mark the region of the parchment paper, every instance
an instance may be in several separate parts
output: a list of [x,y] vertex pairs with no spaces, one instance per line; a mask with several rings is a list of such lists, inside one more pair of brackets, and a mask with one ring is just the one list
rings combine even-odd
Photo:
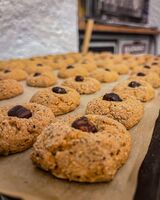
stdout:
[[[158,116],[160,105],[160,90],[156,90],[156,98],[150,102],[145,104],[145,113],[143,118],[138,125],[131,129],[130,131],[132,138],[132,150],[129,159],[125,165],[120,169],[112,182],[108,183],[87,184],[83,184],[61,180],[54,177],[48,173],[36,168],[32,163],[30,159],[30,156],[32,149],[30,149],[24,152],[8,156],[9,157],[0,157],[0,193],[11,195],[23,198],[25,200],[95,200],[129,200],[133,199],[134,192],[136,187],[137,176],[138,170],[143,160],[148,149],[149,144],[151,139],[155,121]],[[102,84],[102,89],[95,94],[91,95],[85,95],[81,96],[81,105],[73,112],[68,114],[71,115],[76,113],[80,113],[84,114],[85,108],[88,101],[103,94],[111,89],[117,82],[110,84]],[[15,104],[27,102],[31,97],[38,89],[26,86],[25,82],[22,82],[25,92],[20,96],[7,100],[1,101],[0,105],[9,104]],[[127,77],[121,77],[121,79],[125,79]]]

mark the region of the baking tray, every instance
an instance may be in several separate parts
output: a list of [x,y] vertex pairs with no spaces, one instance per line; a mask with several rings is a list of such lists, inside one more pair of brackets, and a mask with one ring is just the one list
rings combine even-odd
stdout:
[[[137,185],[137,178],[139,169],[146,154],[151,140],[155,122],[159,113],[160,103],[160,90],[156,90],[156,95],[155,99],[145,104],[145,111],[143,119],[141,120],[139,124],[130,130],[132,141],[132,151],[126,164],[119,170],[114,179],[114,180],[108,183],[99,183],[91,184],[71,182],[58,179],[48,173],[36,168],[32,163],[30,159],[31,149],[24,152],[8,156],[9,157],[0,157],[0,175],[1,179],[0,184],[0,193],[10,195],[14,197],[19,197],[25,200],[72,200],[110,200],[112,197],[112,200],[133,200]],[[100,96],[110,91],[117,82],[109,84],[102,84],[101,90],[95,94],[89,95],[81,95],[81,104],[76,110],[66,115],[84,114],[85,112],[86,104],[92,99]],[[18,104],[28,102],[33,94],[40,89],[26,86],[26,82],[22,82],[24,89],[24,94],[8,100],[1,101],[0,105],[13,104]],[[128,76],[121,76],[120,80],[126,79]]]

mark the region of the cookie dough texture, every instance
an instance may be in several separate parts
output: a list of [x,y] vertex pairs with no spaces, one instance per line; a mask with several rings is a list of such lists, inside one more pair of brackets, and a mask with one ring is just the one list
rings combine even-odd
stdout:
[[119,76],[117,72],[113,71],[107,71],[104,69],[98,69],[94,71],[89,74],[89,76],[96,79],[101,82],[108,83],[113,82],[117,80],[118,80]]
[[[144,73],[140,72],[137,72],[137,74],[131,75],[129,79],[142,80],[147,82],[151,84],[153,88],[159,88],[160,86],[160,78],[158,74],[154,72]],[[141,73],[145,75],[143,76],[139,76],[138,77],[138,73]]]
[[32,112],[32,116],[28,119],[24,118],[12,117],[7,114],[10,109],[14,107],[15,106],[4,106],[0,107],[0,155],[6,155],[15,153],[23,151],[31,147],[35,141],[37,137],[42,131],[46,126],[53,122],[54,122],[55,118],[54,115],[50,109],[44,106],[32,103],[28,103],[23,105],[22,106],[28,109]]
[[121,96],[119,97],[123,100],[121,101],[111,101],[103,100],[103,97],[100,97],[92,100],[87,104],[86,113],[87,114],[105,115],[106,116],[113,119],[118,121],[124,125],[127,129],[129,129],[136,125],[142,118],[144,114],[144,107],[143,103],[142,103],[134,97],[125,96]]
[[78,93],[83,94],[91,94],[96,92],[101,89],[99,88],[101,87],[99,81],[96,80],[96,79],[88,77],[84,77],[84,80],[82,81],[77,81],[76,82],[75,77],[71,77],[73,78],[69,78],[64,81],[62,85],[75,89]]
[[32,155],[32,160],[34,164],[44,170],[48,171],[55,176],[62,179],[67,179],[71,181],[86,182],[100,182],[109,181],[113,179],[118,169],[127,161],[131,148],[131,137],[130,135],[123,125],[114,120],[108,118],[104,116],[87,115],[89,116],[85,116],[98,128],[98,132],[94,133],[83,132],[70,126],[75,119],[73,119],[65,123],[59,122],[54,123],[47,127],[39,137],[34,145],[34,149]]
[[41,73],[37,76],[35,76],[35,73],[31,75],[28,77],[26,83],[27,81],[27,85],[35,87],[48,87],[55,84],[57,81],[57,79],[55,75],[51,72],[43,72],[45,73]]
[[23,93],[23,88],[21,84],[17,81],[12,79],[8,79],[4,80],[0,80],[0,100],[7,99],[17,96]]
[[[129,80],[123,81],[118,84],[113,88],[113,92],[114,92],[120,95],[120,96],[127,95],[136,97],[136,99],[140,100],[142,102],[146,102],[152,100],[155,96],[155,91],[151,85],[145,81],[140,80],[136,80],[132,79],[133,80]],[[141,84],[141,86],[133,88],[128,86],[128,85],[131,81],[135,81]]]
[[2,71],[0,71],[0,80],[9,79],[13,79],[19,81],[25,80],[26,79],[28,75],[23,69],[19,69],[15,68],[16,69],[5,69]]
[[59,115],[61,115],[67,113],[76,109],[76,107],[78,107],[80,103],[80,97],[79,93],[75,90],[68,87],[64,87],[63,85],[63,88],[68,92],[65,94],[59,94],[52,91],[52,88],[44,89],[39,91],[33,95],[30,101],[36,103],[49,107],[53,112],[56,116]]

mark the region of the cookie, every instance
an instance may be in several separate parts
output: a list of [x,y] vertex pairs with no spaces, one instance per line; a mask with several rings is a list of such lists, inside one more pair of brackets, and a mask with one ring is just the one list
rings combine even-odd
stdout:
[[91,72],[97,69],[97,67],[94,61],[95,60],[82,59],[81,62],[80,60],[78,64],[77,62],[77,66],[84,67],[86,69],[87,69],[88,72]]
[[160,77],[155,72],[151,72],[145,73],[140,71],[133,75],[131,75],[129,79],[142,80],[143,80],[151,84],[153,88],[159,88],[160,86]]
[[19,81],[25,80],[26,79],[28,75],[23,69],[19,69],[15,68],[16,69],[5,69],[2,71],[0,71],[0,80],[9,79],[13,79]]
[[35,73],[29,76],[26,81],[27,83],[27,85],[35,87],[48,87],[54,85],[57,81],[57,79],[55,75],[51,72],[46,72],[42,73],[36,72]]
[[108,66],[110,66],[114,65],[114,60],[112,58],[108,58],[104,60],[102,59],[100,59],[95,61],[98,68],[108,68]]
[[132,79],[134,80],[129,80],[123,81],[115,86],[112,91],[118,94],[123,96],[124,95],[135,96],[136,98],[137,99],[143,102],[145,102],[149,101],[153,99],[155,95],[155,92],[153,88],[150,84],[145,81],[140,80],[136,80]]
[[97,81],[97,80],[93,78],[80,76],[75,76],[77,77],[72,77],[65,80],[62,84],[62,85],[75,89],[78,93],[83,94],[91,94],[96,92],[101,89],[99,88],[101,87],[99,81]]
[[43,73],[43,72],[52,71],[52,68],[49,66],[40,61],[39,62],[37,61],[27,61],[26,64],[27,65],[25,69],[25,70],[28,74],[32,74],[36,72]]
[[132,73],[144,72],[145,73],[155,72],[156,73],[160,76],[160,65],[156,62],[155,62],[151,64],[146,64],[137,66],[132,69]]
[[1,128],[0,135],[0,155],[6,155],[15,153],[23,151],[31,147],[35,141],[37,137],[42,131],[46,126],[53,122],[54,122],[55,118],[54,115],[50,109],[44,106],[32,103],[26,103],[28,104],[9,106],[4,106],[0,107],[0,130]]
[[34,146],[33,152],[31,158],[34,164],[44,170],[49,172],[58,178],[65,179],[72,181],[83,182],[91,182],[89,183],[98,182],[111,181],[114,177],[119,168],[127,161],[131,148],[131,137],[129,133],[123,125],[112,119],[110,119],[104,116],[86,115],[87,116],[78,117],[72,119],[64,123],[60,121],[50,125],[43,132],[38,138]]
[[151,63],[151,71],[155,72],[156,73],[160,76],[160,63],[159,62],[155,62],[155,61]]
[[111,70],[106,68],[107,69],[98,68],[100,69],[98,69],[94,71],[89,74],[90,77],[94,78],[103,83],[108,83],[113,82],[118,80],[119,76],[117,72]]
[[115,63],[111,65],[107,65],[105,68],[107,68],[116,72],[121,75],[124,75],[129,73],[129,68],[126,62],[121,62],[123,63]]
[[74,110],[79,106],[80,102],[80,97],[79,93],[75,90],[68,87],[63,86],[56,86],[56,87],[45,89],[39,91],[35,93],[32,97],[30,101],[36,103],[49,107],[53,112],[56,116],[64,114]]
[[151,65],[150,64],[146,64],[144,65],[134,65],[136,66],[132,67],[132,69],[131,73],[134,74],[139,72],[148,73],[152,71],[151,69]]
[[24,69],[26,66],[26,62],[22,59],[15,59],[11,60],[8,60],[0,61],[0,70],[8,69],[12,69],[10,70],[15,69]]
[[127,129],[129,129],[136,125],[141,119],[143,117],[144,111],[144,105],[138,100],[134,97],[125,96],[121,96],[115,93],[107,93],[103,96],[92,100],[87,104],[86,113],[89,114],[104,115],[108,117],[116,120],[123,124]]
[[4,80],[0,80],[0,100],[8,99],[19,95],[23,93],[23,88],[21,84],[17,81],[12,79],[8,79]]
[[65,78],[74,77],[78,75],[83,76],[87,76],[88,74],[88,73],[87,69],[86,69],[78,64],[73,64],[75,65],[68,65],[68,66],[63,68],[59,70],[58,77],[61,78]]
[[77,62],[81,60],[82,58],[82,54],[80,53],[74,52],[70,52],[72,53],[68,53],[68,57],[73,58],[75,62]]

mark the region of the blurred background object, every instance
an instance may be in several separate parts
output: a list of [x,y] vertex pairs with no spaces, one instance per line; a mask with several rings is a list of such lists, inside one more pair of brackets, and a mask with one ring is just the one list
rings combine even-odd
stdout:
[[[94,20],[94,24],[90,40],[88,44],[88,51],[109,51],[113,53],[125,53],[142,54],[149,53],[156,54],[158,49],[159,43],[158,37],[159,33],[155,23],[151,21],[152,15],[157,13],[160,18],[160,13],[158,12],[153,13],[150,9],[150,5],[153,0],[119,0],[121,1],[115,0],[79,0],[79,50],[83,49],[84,44],[85,32],[87,26],[85,22],[90,19]],[[155,6],[158,4],[155,2]]]

